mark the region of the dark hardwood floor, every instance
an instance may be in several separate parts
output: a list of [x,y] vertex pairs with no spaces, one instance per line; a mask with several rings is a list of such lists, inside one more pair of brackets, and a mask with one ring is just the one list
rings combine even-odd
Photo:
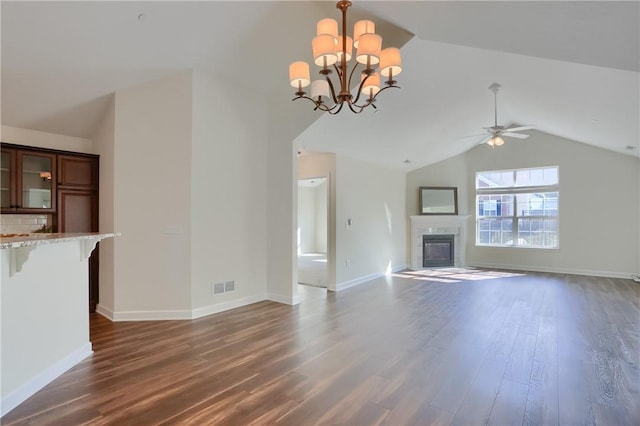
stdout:
[[91,337],[95,353],[5,416],[1,424],[68,425],[93,424],[134,425],[179,424],[203,425],[214,424],[245,425],[253,424],[448,425],[640,425],[640,285],[630,280],[536,273],[439,271],[423,274],[397,274],[336,293],[300,286],[302,304],[293,307],[270,302],[263,302],[197,320],[113,323],[95,314],[91,318]]

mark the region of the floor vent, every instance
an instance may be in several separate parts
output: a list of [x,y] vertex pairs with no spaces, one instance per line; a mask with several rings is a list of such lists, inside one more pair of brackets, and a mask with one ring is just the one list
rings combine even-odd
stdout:
[[229,281],[217,283],[212,284],[212,293],[213,295],[222,294],[222,293],[235,291],[235,282],[236,281],[233,280]]

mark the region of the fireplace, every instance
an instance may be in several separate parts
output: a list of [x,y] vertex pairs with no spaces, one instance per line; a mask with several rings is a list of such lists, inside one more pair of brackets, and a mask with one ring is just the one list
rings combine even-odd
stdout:
[[[457,215],[418,215],[414,216],[410,216],[411,226],[411,269],[416,270],[425,270],[435,265],[424,266],[424,250],[425,246],[424,239],[425,236],[453,236],[453,242],[450,249],[453,253],[452,259],[447,266],[460,267],[466,267],[465,253],[467,221],[471,216]],[[437,247],[443,247],[437,244]]]
[[428,235],[423,235],[423,268],[434,267],[454,266],[454,234],[430,234]]

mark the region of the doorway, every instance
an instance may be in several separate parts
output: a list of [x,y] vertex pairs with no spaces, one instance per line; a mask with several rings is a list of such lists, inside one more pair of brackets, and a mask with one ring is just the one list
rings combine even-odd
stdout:
[[327,288],[327,251],[328,229],[328,191],[327,176],[307,179],[298,180],[298,217],[297,240],[297,257],[298,283],[304,285],[323,288]]

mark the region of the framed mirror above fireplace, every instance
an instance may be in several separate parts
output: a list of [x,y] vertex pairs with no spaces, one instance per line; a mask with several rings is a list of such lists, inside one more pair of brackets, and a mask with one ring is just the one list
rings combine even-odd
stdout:
[[424,215],[458,215],[457,187],[441,187],[423,186],[419,188],[419,206],[420,210],[419,214]]

